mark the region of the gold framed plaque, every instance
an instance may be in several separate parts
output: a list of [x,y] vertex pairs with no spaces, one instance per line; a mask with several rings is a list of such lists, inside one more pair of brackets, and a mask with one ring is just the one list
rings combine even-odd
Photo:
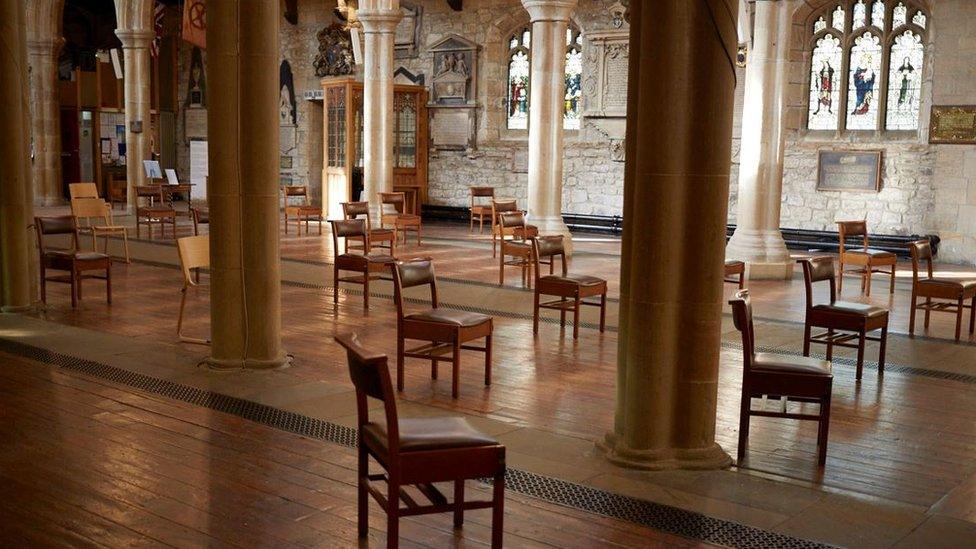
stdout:
[[931,121],[929,142],[933,144],[976,144],[976,106],[946,105],[948,106],[933,106],[931,112]]
[[819,150],[818,159],[817,191],[879,192],[881,186],[882,150],[849,151]]

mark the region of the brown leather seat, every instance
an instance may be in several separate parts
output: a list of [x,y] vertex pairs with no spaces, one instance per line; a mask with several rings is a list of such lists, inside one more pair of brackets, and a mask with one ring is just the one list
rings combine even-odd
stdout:
[[[408,452],[499,445],[497,440],[480,432],[471,426],[464,418],[454,417],[435,417],[433,418],[401,418],[398,423],[399,437],[399,448],[401,452]],[[384,449],[388,448],[388,437],[385,425],[378,423],[369,423],[364,426],[362,433],[368,439],[368,443]]]
[[813,309],[818,311],[860,315],[866,317],[879,317],[888,313],[887,309],[873,305],[853,302],[840,301],[836,301],[830,304],[820,304],[813,306]]
[[604,280],[596,277],[585,275],[579,275],[569,274],[565,276],[548,275],[540,278],[539,280],[543,282],[548,282],[566,284],[572,284],[587,287],[596,286],[607,283]]
[[74,259],[84,261],[106,259],[110,257],[106,254],[95,252],[82,252],[62,251],[50,251],[45,253],[47,257]]
[[483,314],[449,309],[438,308],[427,311],[405,315],[404,319],[446,324],[451,324],[463,327],[470,327],[477,326],[483,323],[491,321],[491,317]]
[[920,279],[918,282],[919,285],[932,285],[947,286],[958,289],[967,290],[976,288],[976,280],[955,279],[935,278],[930,279]]
[[830,376],[832,372],[830,362],[814,358],[773,353],[756,353],[752,365],[755,370],[801,374],[820,375]]
[[337,260],[343,259],[354,260],[360,260],[365,258],[368,261],[372,263],[393,263],[396,259],[386,254],[376,253],[359,254],[355,253],[343,253],[338,256]]
[[896,254],[887,251],[872,249],[855,249],[851,250],[845,250],[845,253],[850,254],[858,254],[871,256],[875,258],[891,258],[896,257]]

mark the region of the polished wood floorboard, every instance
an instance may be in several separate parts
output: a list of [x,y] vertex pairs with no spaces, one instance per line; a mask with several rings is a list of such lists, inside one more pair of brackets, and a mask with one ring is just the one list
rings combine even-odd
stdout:
[[[210,410],[138,392],[1,354],[0,397],[5,404],[0,419],[0,516],[0,538],[13,545],[132,546],[348,546],[356,544],[355,459],[354,450],[286,433]],[[549,504],[509,492],[506,501],[506,547],[639,546],[654,547],[694,546],[698,543],[627,523]],[[451,547],[486,546],[490,540],[490,517],[487,511],[468,512],[464,529],[454,531],[449,514],[401,520],[401,547]],[[385,520],[377,506],[371,505],[370,546],[384,543]],[[468,488],[472,498],[488,496],[489,490],[473,481]]]

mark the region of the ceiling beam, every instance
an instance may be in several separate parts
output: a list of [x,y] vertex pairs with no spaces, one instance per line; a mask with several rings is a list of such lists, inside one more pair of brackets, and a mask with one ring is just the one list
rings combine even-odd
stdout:
[[294,25],[298,25],[298,13],[297,0],[285,0],[285,18],[290,24]]

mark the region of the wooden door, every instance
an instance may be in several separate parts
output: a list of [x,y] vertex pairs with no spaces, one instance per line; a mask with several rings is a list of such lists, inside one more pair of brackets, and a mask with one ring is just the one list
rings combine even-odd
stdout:
[[349,200],[350,173],[348,117],[349,113],[349,88],[345,82],[326,86],[324,92],[323,141],[324,151],[322,184],[323,188],[323,205],[329,219],[342,219],[341,203]]
[[62,189],[63,197],[68,197],[68,184],[80,181],[80,125],[79,112],[76,108],[61,109],[60,123],[61,135],[61,143]]

